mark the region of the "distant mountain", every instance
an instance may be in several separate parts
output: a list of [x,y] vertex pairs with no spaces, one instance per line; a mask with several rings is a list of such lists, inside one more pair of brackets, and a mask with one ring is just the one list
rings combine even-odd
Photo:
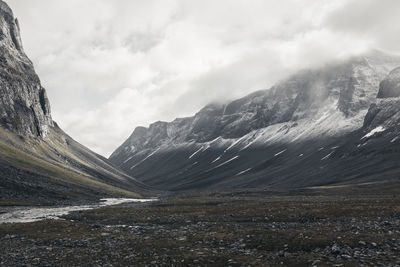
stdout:
[[[399,96],[395,88],[398,71],[394,71],[388,76],[391,71],[400,66],[400,57],[377,51],[373,51],[360,56],[354,57],[342,62],[336,62],[317,69],[301,71],[267,90],[259,91],[225,105],[217,104],[208,105],[192,117],[176,119],[172,122],[156,122],[148,128],[138,127],[126,141],[111,155],[110,160],[129,174],[140,180],[160,189],[177,190],[211,190],[233,188],[294,188],[368,182],[380,182],[398,178],[400,170],[399,140],[395,136],[397,132],[381,125],[398,125],[396,111],[398,99],[377,99],[380,84],[380,96]],[[379,120],[375,113],[382,115]]]
[[0,125],[0,204],[15,201],[23,201],[31,203],[50,203],[56,201],[75,201],[85,199],[97,199],[104,196],[127,196],[136,197],[148,193],[147,186],[116,169],[104,158],[98,155],[76,142],[62,131],[52,119],[49,101],[31,62],[24,52],[19,32],[19,25],[8,5],[0,0]]

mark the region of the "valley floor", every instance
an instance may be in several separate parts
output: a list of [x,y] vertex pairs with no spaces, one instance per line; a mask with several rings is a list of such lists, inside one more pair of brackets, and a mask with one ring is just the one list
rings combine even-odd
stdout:
[[75,212],[58,221],[51,220],[22,224],[0,224],[0,266],[7,266],[199,266],[369,266],[373,265],[390,266],[400,265],[400,195],[392,188],[390,192],[349,190],[311,191],[299,193],[235,192],[169,198],[151,204],[126,204],[115,207],[107,207],[95,210]]

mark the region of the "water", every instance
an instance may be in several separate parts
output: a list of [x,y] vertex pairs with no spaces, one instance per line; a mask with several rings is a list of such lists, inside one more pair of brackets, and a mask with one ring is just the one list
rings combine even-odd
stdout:
[[124,203],[131,203],[138,202],[140,203],[156,201],[158,199],[141,199],[119,198],[103,198],[99,204],[86,205],[74,206],[52,207],[40,207],[42,208],[25,207],[21,208],[21,207],[16,208],[6,213],[0,214],[0,224],[7,223],[23,223],[39,221],[49,219],[58,219],[62,216],[68,215],[70,213],[75,211],[79,211],[90,210],[108,206],[116,205]]

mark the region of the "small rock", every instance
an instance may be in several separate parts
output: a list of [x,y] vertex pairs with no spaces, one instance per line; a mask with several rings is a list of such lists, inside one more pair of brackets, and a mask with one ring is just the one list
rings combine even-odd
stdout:
[[336,244],[334,244],[331,249],[331,253],[334,254],[339,254],[340,252],[340,247]]
[[347,259],[348,260],[352,258],[350,255],[344,254],[340,256],[344,259]]
[[364,246],[366,245],[366,242],[364,241],[359,241],[359,245]]

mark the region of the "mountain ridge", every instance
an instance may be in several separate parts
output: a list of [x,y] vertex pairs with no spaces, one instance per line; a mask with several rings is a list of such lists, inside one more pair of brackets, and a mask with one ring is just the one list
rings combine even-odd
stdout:
[[[379,85],[389,72],[400,65],[400,57],[376,51],[372,51],[364,56],[354,57],[344,62],[331,64],[318,69],[302,71],[277,84],[269,89],[256,92],[225,105],[208,105],[192,117],[177,119],[170,123],[158,122],[148,128],[138,127],[127,140],[111,155],[110,160],[125,171],[143,181],[159,188],[176,190],[189,189],[196,189],[195,183],[207,188],[223,183],[229,188],[232,181],[243,176],[248,176],[258,168],[261,178],[257,178],[261,187],[270,186],[273,179],[263,172],[279,163],[276,158],[285,156],[285,146],[300,147],[307,143],[334,143],[341,138],[361,129],[371,105],[377,101]],[[234,173],[229,173],[224,166],[247,165]],[[306,183],[296,182],[292,176],[293,185],[298,186],[318,185],[318,181]],[[257,163],[268,154],[272,157],[271,162]],[[272,183],[286,185],[283,179]],[[263,150],[276,150],[272,147],[282,147],[271,153]],[[274,166],[275,170],[282,170],[283,166]],[[320,162],[329,153],[318,158]],[[284,177],[291,175],[285,172]],[[243,159],[245,153],[248,160]]]

